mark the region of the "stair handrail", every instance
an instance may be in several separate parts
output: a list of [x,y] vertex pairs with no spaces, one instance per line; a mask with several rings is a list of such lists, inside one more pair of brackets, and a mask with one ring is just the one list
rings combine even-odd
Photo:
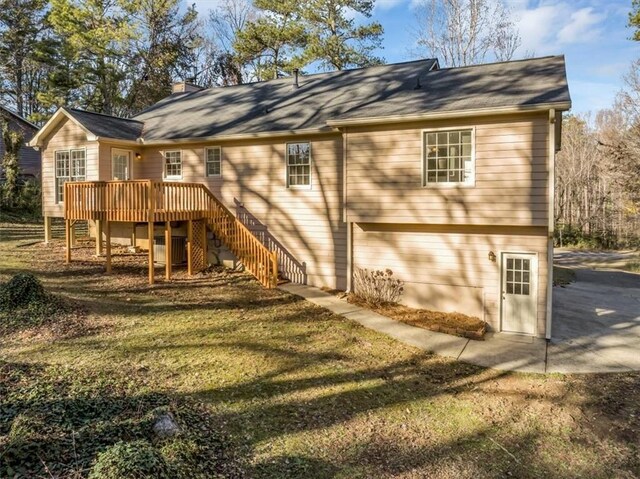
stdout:
[[[205,185],[201,186],[206,198],[209,202],[204,212],[214,232],[243,263],[246,268],[266,287],[273,288],[277,286],[278,268],[277,253],[268,249],[254,234],[251,230],[238,219]],[[221,225],[219,219],[212,210],[213,205],[219,210],[228,222],[228,225]],[[235,228],[243,237],[242,241],[238,240],[233,233],[225,229],[225,227]],[[262,256],[263,262],[257,261],[246,253],[253,249],[254,255]],[[259,270],[266,262],[266,271]]]

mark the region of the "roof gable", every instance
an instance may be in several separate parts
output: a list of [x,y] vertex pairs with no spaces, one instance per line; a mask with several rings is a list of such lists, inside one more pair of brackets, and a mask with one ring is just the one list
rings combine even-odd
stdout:
[[46,138],[49,136],[56,126],[66,119],[73,122],[85,132],[87,141],[96,141],[100,139],[114,139],[122,141],[136,141],[142,135],[143,124],[139,121],[95,113],[77,109],[73,109],[61,107],[37,133],[29,143],[29,146],[41,146]]

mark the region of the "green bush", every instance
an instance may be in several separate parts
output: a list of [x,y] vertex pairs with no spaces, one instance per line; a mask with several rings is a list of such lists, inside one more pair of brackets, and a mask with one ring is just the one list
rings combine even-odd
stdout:
[[142,440],[131,442],[119,442],[98,454],[97,460],[90,474],[88,479],[144,479],[148,478],[165,479],[173,478],[167,463],[160,452],[147,441]]
[[18,273],[7,282],[0,285],[0,333],[13,331],[28,327],[39,326],[57,317],[61,313],[67,313],[71,310],[68,305],[52,295],[47,293],[39,280],[33,275],[29,273]]
[[43,286],[39,280],[31,273],[18,273],[11,278],[8,282],[0,286],[0,309],[5,311],[28,307],[34,303],[41,302],[45,300],[47,296]]

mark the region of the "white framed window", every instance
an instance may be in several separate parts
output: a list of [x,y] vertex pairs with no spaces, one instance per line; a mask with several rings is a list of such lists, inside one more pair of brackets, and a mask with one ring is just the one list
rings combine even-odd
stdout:
[[427,130],[423,132],[423,149],[424,153],[423,164],[424,173],[423,186],[430,186],[464,185],[471,186],[475,184],[475,133],[473,128]]
[[55,151],[55,185],[56,203],[61,203],[64,199],[64,183],[67,181],[82,181],[86,180],[86,149],[71,149],[69,150],[61,150]]
[[180,150],[174,150],[172,151],[164,151],[164,175],[166,179],[182,179],[182,156]]
[[286,183],[289,188],[311,188],[311,154],[309,142],[298,142],[296,143],[286,143]]
[[205,149],[205,168],[206,176],[209,177],[221,176],[221,147],[209,147]]

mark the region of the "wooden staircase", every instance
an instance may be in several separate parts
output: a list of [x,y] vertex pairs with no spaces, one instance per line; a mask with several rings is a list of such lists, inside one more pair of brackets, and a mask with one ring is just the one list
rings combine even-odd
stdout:
[[[107,271],[110,271],[110,247],[109,234],[111,222],[148,222],[149,237],[151,241],[149,249],[149,281],[153,283],[153,249],[154,223],[164,222],[170,237],[170,222],[189,221],[189,242],[188,246],[189,268],[191,273],[192,243],[196,243],[192,235],[192,222],[202,221],[227,247],[242,263],[246,269],[266,288],[277,287],[277,255],[263,244],[205,185],[198,183],[157,182],[150,180],[129,181],[102,181],[66,182],[64,188],[64,215],[67,233],[67,261],[71,260],[70,226],[77,220],[94,220],[107,234]],[[170,260],[166,276],[170,276]],[[203,245],[206,252],[206,240]]]

